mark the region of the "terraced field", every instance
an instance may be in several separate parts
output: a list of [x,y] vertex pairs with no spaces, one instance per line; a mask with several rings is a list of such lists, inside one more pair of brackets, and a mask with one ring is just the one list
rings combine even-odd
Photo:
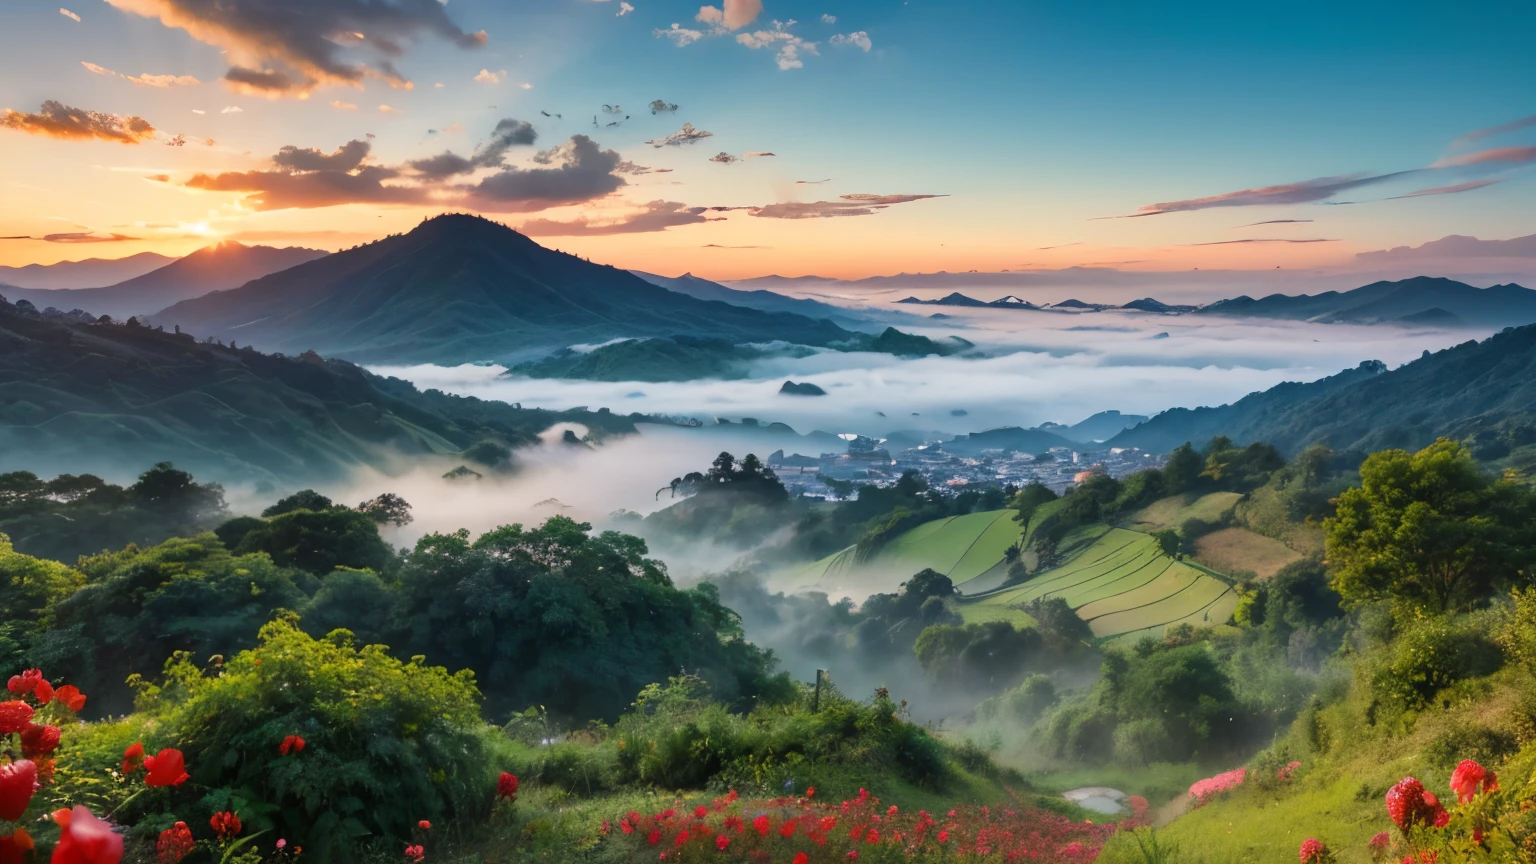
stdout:
[[800,589],[822,590],[835,595],[847,595],[861,601],[870,594],[895,591],[902,582],[924,569],[931,569],[949,576],[958,586],[1001,568],[1007,548],[1020,541],[1020,528],[1013,520],[1013,509],[974,513],[926,523],[901,534],[864,563],[856,562],[854,548],[850,547],[783,576],[786,583]]
[[1030,619],[1017,607],[1038,598],[1061,597],[1074,608],[1099,638],[1160,634],[1163,628],[1180,623],[1214,624],[1228,621],[1238,598],[1228,584],[1197,568],[1165,556],[1151,536],[1126,529],[1100,527],[1102,534],[1063,564],[1020,585],[962,600],[959,610],[967,622],[1010,620],[1022,625]]

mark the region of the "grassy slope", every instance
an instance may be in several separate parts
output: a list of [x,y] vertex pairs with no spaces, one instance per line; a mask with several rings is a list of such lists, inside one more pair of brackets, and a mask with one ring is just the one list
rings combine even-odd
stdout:
[[1177,529],[1190,519],[1198,519],[1209,522],[1218,522],[1236,506],[1242,495],[1235,492],[1214,492],[1202,496],[1192,493],[1168,497],[1154,502],[1131,516],[1126,522],[1126,526],[1140,531],[1153,532],[1169,529]]
[[1012,521],[1013,510],[995,510],[975,513],[924,523],[896,537],[868,561],[861,564],[855,562],[853,546],[786,574],[783,581],[801,590],[823,590],[862,598],[873,593],[896,591],[901,583],[922,569],[931,569],[949,576],[958,584],[982,575],[1003,561],[1007,548],[1020,540],[1019,527]]
[[1302,560],[1303,556],[1280,541],[1260,535],[1244,528],[1227,528],[1199,538],[1196,542],[1196,556],[1200,563],[1224,572],[1250,571],[1260,578],[1268,578],[1290,563]]

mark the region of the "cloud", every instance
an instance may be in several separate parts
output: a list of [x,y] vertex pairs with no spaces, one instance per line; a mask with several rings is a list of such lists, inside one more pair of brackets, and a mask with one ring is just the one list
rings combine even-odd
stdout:
[[892,205],[948,196],[928,194],[880,195],[864,194],[840,195],[841,200],[804,203],[798,202],[786,202],[748,208],[753,216],[764,218],[789,219],[805,219],[871,215]]
[[357,110],[357,104],[347,102],[340,100],[333,100],[330,106],[339,110],[352,111]]
[[153,138],[156,130],[148,121],[136,116],[124,116],[75,108],[53,100],[43,102],[39,113],[23,113],[8,108],[0,118],[0,127],[28,133],[69,140],[89,140],[96,139],[127,144],[137,144]]
[[529,220],[517,229],[528,236],[601,236],[621,234],[659,232],[671,227],[715,221],[723,221],[723,217],[710,218],[705,216],[709,209],[704,207],[687,207],[681,203],[658,200],[647,203],[643,212],[610,222],[596,222],[583,215],[567,222],[542,219]]
[[789,29],[797,22],[793,20],[782,22],[774,20],[770,29],[738,34],[735,41],[753,50],[777,46],[776,61],[780,70],[786,70],[803,68],[801,52],[814,55],[819,53],[816,43],[806,41],[791,33]]
[[672,173],[674,169],[663,169],[646,167],[624,159],[614,169],[616,173],[628,175],[642,175],[656,173]]
[[165,88],[176,86],[193,86],[201,83],[198,79],[192,76],[182,76],[165,74],[157,75],[142,73],[137,76],[131,76],[85,61],[81,61],[83,66],[88,70],[96,74],[111,77],[118,77],[138,85]]
[[831,178],[826,178],[826,179],[814,181],[804,180],[797,180],[795,185],[818,185],[830,182]]
[[[196,40],[223,48],[233,61],[225,77],[230,86],[269,97],[305,97],[316,87],[336,84],[358,86],[367,77],[382,79],[393,87],[409,88],[409,81],[392,64],[405,53],[406,42],[421,33],[432,33],[466,49],[486,44],[485,32],[466,33],[449,19],[445,5],[437,0],[400,0],[391,4],[366,0],[220,0],[107,0],[112,6],[184,30]],[[378,58],[372,65],[345,60],[342,51],[359,47]]]
[[1475,237],[1460,235],[1450,235],[1434,241],[1430,241],[1416,247],[1402,246],[1390,249],[1358,253],[1355,258],[1363,262],[1373,264],[1388,264],[1433,259],[1517,258],[1536,259],[1536,234],[1504,240],[1482,240]]
[[726,152],[721,152],[708,160],[711,162],[725,164],[731,164],[742,160],[736,156]]
[[1460,193],[1496,184],[1503,181],[1496,179],[1486,179],[1423,189],[1398,196],[1394,196],[1386,200],[1397,200],[1411,198]]
[[659,99],[651,102],[648,107],[653,115],[663,113],[673,113],[677,111],[679,106],[674,103],[670,103]]
[[381,113],[388,114],[399,114],[404,113],[402,109],[399,109],[387,104],[379,104],[378,109]]
[[1080,240],[1072,243],[1061,244],[1043,247],[1037,247],[1036,251],[1043,251],[1070,247],[1083,244]]
[[82,20],[79,15],[65,8],[61,7],[58,10],[61,15],[70,19],[78,23]]
[[750,24],[762,11],[762,0],[724,0],[722,7],[702,6],[694,20],[731,31],[738,30]]
[[522,169],[510,167],[461,189],[469,206],[496,212],[529,212],[559,206],[579,204],[606,196],[627,184],[617,172],[621,161],[617,151],[600,149],[597,143],[585,135],[575,135],[565,144],[554,150],[549,162],[558,162],[557,167]]
[[407,165],[418,175],[428,180],[440,180],[459,175],[471,173],[478,169],[503,167],[505,153],[514,146],[533,146],[538,135],[531,123],[507,117],[497,124],[490,139],[471,157],[460,156],[450,151],[446,151],[431,157],[409,161]]
[[838,20],[836,16],[829,14],[822,14],[820,17],[822,22],[831,25],[835,25]]
[[619,6],[619,10],[616,14],[616,17],[622,17],[635,10],[635,7],[631,4],[627,2],[621,2]]
[[384,184],[400,175],[398,169],[363,164],[371,150],[371,143],[353,139],[328,155],[315,148],[282,147],[272,160],[272,170],[196,174],[183,184],[192,189],[246,193],[246,202],[257,210],[306,209],[353,203],[386,204],[425,204],[430,199],[425,187]]
[[776,157],[776,153],[765,151],[749,151],[745,153],[743,158],[750,159],[757,158]]
[[350,171],[358,168],[371,151],[371,145],[365,141],[355,139],[346,143],[330,154],[325,154],[317,148],[300,148],[290,145],[282,147],[272,161],[276,166],[292,171]]
[[473,80],[478,83],[493,84],[499,84],[506,78],[506,70],[502,70],[498,72],[492,72],[487,69],[483,68],[474,76]]
[[97,235],[93,232],[76,232],[74,233],[59,233],[45,235],[37,239],[52,243],[78,244],[133,241],[141,238],[115,233],[110,233],[104,236]]
[[1434,168],[1457,167],[1493,163],[1514,163],[1518,164],[1536,162],[1536,146],[1513,146],[1484,150],[1440,159],[1430,167]]
[[1130,216],[1109,218],[1134,218],[1223,207],[1274,205],[1321,202],[1341,192],[1415,173],[1415,171],[1402,171],[1381,175],[1349,175],[1319,178],[1295,183],[1246,189],[1206,197],[1146,205]]
[[1453,145],[1464,145],[1488,138],[1500,136],[1536,125],[1536,115],[1523,118],[1495,126],[1471,131],[1460,137]]
[[1307,219],[1278,219],[1276,220],[1268,220],[1235,227],[1240,228],[1255,227],[1264,225],[1279,224],[1290,224],[1311,223],[1315,220]]
[[1335,239],[1297,239],[1275,238],[1253,238],[1245,239],[1196,243],[1180,245],[1191,247],[1246,244],[1268,244],[1272,243],[1293,244],[1305,244],[1335,242],[1341,242]]
[[220,113],[224,114],[243,113],[243,109],[238,106],[227,106],[221,109]]
[[700,31],[682,27],[679,23],[674,22],[670,28],[657,28],[653,30],[653,37],[670,39],[678,47],[685,47],[703,38],[704,34]]
[[829,43],[835,46],[852,46],[860,48],[866,53],[872,50],[872,41],[866,31],[857,31],[845,35],[841,34],[834,35],[829,39]]
[[680,146],[694,143],[705,138],[712,137],[713,133],[697,129],[690,123],[684,123],[681,130],[663,138],[651,140],[644,142],[658,148],[669,146]]

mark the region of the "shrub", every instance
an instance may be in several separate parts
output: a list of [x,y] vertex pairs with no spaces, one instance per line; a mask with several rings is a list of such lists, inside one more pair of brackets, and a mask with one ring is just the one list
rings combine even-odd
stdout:
[[[473,675],[394,659],[383,646],[354,647],[351,633],[340,629],[317,641],[305,635],[289,617],[276,619],[261,629],[259,646],[234,657],[218,674],[206,675],[181,655],[168,664],[162,686],[141,684],[140,707],[158,719],[164,736],[185,751],[194,786],[210,790],[200,801],[178,800],[178,808],[239,811],[253,830],[270,829],[322,858],[348,855],[353,840],[369,837],[402,842],[419,819],[472,819],[487,812],[494,796],[496,769],[487,760]],[[305,738],[303,751],[280,753],[280,743],[291,734]]]
[[1462,680],[1491,674],[1501,666],[1503,658],[1499,646],[1490,638],[1481,622],[1437,617],[1414,622],[1404,631],[1369,671],[1371,690],[1376,699],[1382,703],[1403,710],[1416,710],[1431,702],[1440,691]]

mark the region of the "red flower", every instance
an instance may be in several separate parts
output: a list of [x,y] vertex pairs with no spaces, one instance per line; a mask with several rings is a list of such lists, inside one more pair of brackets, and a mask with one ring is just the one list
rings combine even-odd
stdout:
[[720,834],[716,836],[715,845],[719,851],[725,851],[730,846],[731,840],[726,834]]
[[10,700],[5,702],[0,702],[0,735],[6,735],[20,733],[32,719],[34,712],[31,706],[21,700]]
[[946,829],[941,829],[936,836],[939,843],[947,843],[949,839],[950,835],[949,831]]
[[1368,844],[1369,848],[1375,853],[1385,851],[1390,844],[1390,837],[1388,833],[1384,831],[1378,833],[1372,837]]
[[156,843],[157,858],[160,864],[177,864],[195,848],[196,841],[186,823],[178,821],[172,827],[161,832]]
[[674,845],[677,847],[681,847],[687,843],[691,839],[689,833],[686,829],[679,832],[674,839]]
[[18,828],[13,833],[0,837],[0,864],[25,864],[27,853],[33,851],[34,845],[31,837],[24,829]]
[[694,814],[696,818],[701,819],[705,818],[709,811],[705,806],[701,805],[695,808]]
[[651,845],[657,845],[661,839],[661,832],[654,828],[647,836],[648,843]]
[[79,713],[84,707],[88,698],[73,685],[63,685],[54,692],[54,698],[62,704],[69,708],[70,712]]
[[1453,772],[1450,782],[1450,788],[1456,792],[1461,803],[1467,803],[1480,792],[1491,792],[1499,790],[1496,774],[1488,771],[1478,763],[1472,760],[1463,760]]
[[633,833],[634,828],[630,821],[626,818],[619,821],[620,828],[623,834],[628,835]]
[[55,695],[55,691],[51,684],[45,679],[39,678],[33,691],[34,697],[40,705],[45,705],[52,701]]
[[803,852],[799,852],[794,856],[792,864],[808,864],[809,858],[807,854]]
[[8,681],[7,688],[11,693],[17,696],[33,693],[38,683],[43,680],[41,671],[37,668],[25,671],[19,675],[12,676]]
[[0,766],[0,821],[18,821],[25,812],[38,787],[37,774],[37,767],[32,761],[23,759]]
[[286,756],[293,752],[295,754],[300,752],[304,749],[306,742],[302,737],[295,735],[289,735],[284,737],[279,747],[280,755]]
[[227,840],[240,834],[243,827],[241,820],[234,812],[227,811],[214,814],[210,819],[210,827],[221,840]]
[[1314,838],[1309,838],[1301,844],[1299,851],[1299,858],[1300,864],[1323,864],[1327,850],[1322,842]]
[[71,810],[59,810],[52,816],[61,829],[60,838],[51,858],[52,864],[118,864],[123,855],[123,837],[112,830],[110,824],[93,816],[89,810],[82,806],[77,806]]
[[868,844],[875,844],[879,842],[880,836],[878,830],[874,828],[870,828],[865,837],[865,842]]
[[1393,822],[1402,832],[1407,833],[1415,822],[1421,821],[1425,807],[1423,783],[1412,777],[1406,777],[1390,788],[1385,797],[1386,805],[1389,815]]
[[791,820],[787,820],[780,826],[779,831],[781,837],[788,839],[794,835],[797,827],[797,823]]
[[145,784],[152,787],[178,786],[190,777],[185,770],[183,752],[173,748],[161,749],[157,756],[144,758],[144,764],[148,771]]
[[498,780],[497,787],[497,796],[500,798],[510,799],[515,798],[519,787],[519,782],[516,776],[506,772],[502,772]]
[[144,748],[142,742],[135,742],[124,750],[122,773],[131,774],[143,767],[145,759]]
[[417,826],[420,830],[428,831],[432,828],[430,821],[426,820],[420,820]]
[[25,758],[34,759],[51,753],[60,745],[60,728],[51,725],[45,726],[30,723],[21,733],[21,745]]
[[405,847],[404,852],[404,857],[409,860],[418,864],[424,860],[425,854],[424,847],[418,844]]
[[760,836],[765,836],[769,833],[770,827],[770,818],[766,815],[759,815],[753,819],[753,827]]
[[814,798],[816,791],[814,786],[807,788],[806,793],[806,798]]
[[855,850],[847,852],[845,857],[850,861],[857,861],[859,856],[858,852]]

